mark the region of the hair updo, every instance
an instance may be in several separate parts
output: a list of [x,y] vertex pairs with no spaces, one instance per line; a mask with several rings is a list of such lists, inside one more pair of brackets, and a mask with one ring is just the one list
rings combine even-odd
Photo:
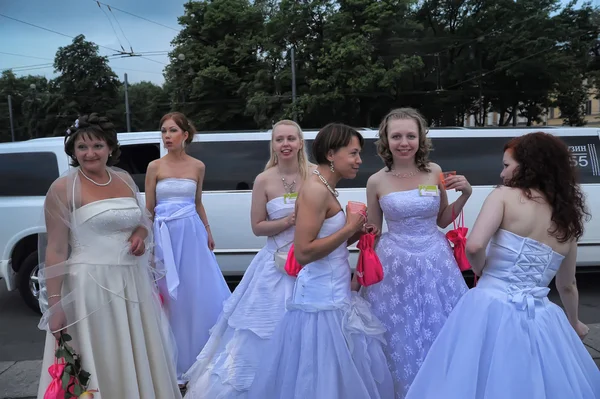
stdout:
[[184,132],[188,132],[188,136],[185,141],[185,145],[192,143],[195,132],[196,134],[196,129],[194,125],[183,113],[179,112],[171,112],[164,115],[161,119],[159,123],[159,129],[161,129],[164,122],[170,119],[174,121],[177,126]]
[[111,151],[110,156],[107,161],[107,166],[112,166],[119,162],[120,150],[117,135],[114,125],[107,117],[100,117],[96,112],[89,115],[80,116],[70,128],[66,131],[65,142],[65,152],[71,159],[70,166],[78,167],[79,163],[75,155],[75,141],[82,135],[86,135],[83,137],[99,139],[106,142]]

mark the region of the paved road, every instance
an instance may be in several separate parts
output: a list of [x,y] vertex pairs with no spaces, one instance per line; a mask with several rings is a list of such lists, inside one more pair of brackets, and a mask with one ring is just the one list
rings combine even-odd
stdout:
[[[44,334],[36,328],[40,317],[25,306],[16,292],[7,293],[4,286],[0,286],[0,399],[35,399],[41,368],[41,362]],[[592,275],[584,274],[578,276],[581,297],[580,304],[580,319],[591,326],[590,334],[584,342],[588,350],[600,368],[600,289],[600,273]],[[558,295],[554,289],[549,296],[552,300],[560,305]],[[234,289],[235,282],[229,286]]]
[[[37,327],[39,315],[30,310],[21,300],[17,291],[7,292],[4,285],[0,281],[0,361],[38,360],[42,357],[44,334]],[[600,323],[600,273],[581,273],[578,277],[578,282],[580,293],[580,319],[587,324]],[[560,299],[552,284],[551,289],[550,299],[560,305]]]

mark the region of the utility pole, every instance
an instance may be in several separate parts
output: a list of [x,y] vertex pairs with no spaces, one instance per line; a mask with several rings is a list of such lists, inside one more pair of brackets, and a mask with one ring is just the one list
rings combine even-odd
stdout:
[[14,143],[15,139],[14,126],[12,108],[12,100],[11,95],[8,95],[8,101],[9,115],[11,134],[12,140]]
[[296,75],[295,54],[295,50],[293,46],[291,49],[291,60],[292,82],[292,101],[294,109],[293,116],[293,120],[297,122],[297,117],[295,108],[296,104]]
[[125,97],[126,116],[127,132],[131,132],[130,111],[128,97],[128,84],[127,73],[125,73],[124,76]]

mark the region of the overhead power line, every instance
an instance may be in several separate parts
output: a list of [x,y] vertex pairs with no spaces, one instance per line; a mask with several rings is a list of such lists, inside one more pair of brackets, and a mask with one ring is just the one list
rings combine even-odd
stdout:
[[149,19],[132,13],[121,9],[111,5],[95,0],[90,0],[92,1],[99,4],[100,4],[110,8],[108,9],[113,9],[129,15],[146,21],[166,28],[174,31],[179,32],[180,30],[163,24]]
[[[24,21],[13,17],[8,16],[4,14],[0,13],[0,16],[11,20],[43,30],[59,35],[72,39],[76,38],[74,37],[57,31]],[[97,44],[98,46],[112,51],[121,54],[129,54],[129,52],[125,52],[120,50],[118,50],[105,46]]]

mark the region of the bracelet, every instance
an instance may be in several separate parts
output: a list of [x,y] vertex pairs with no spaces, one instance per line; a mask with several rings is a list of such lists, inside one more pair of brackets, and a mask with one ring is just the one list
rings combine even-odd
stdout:
[[208,224],[204,225],[205,228],[209,228],[210,226],[210,224]]
[[47,298],[50,299],[56,297],[61,297],[61,295],[59,294],[54,294],[56,295],[52,295]]

